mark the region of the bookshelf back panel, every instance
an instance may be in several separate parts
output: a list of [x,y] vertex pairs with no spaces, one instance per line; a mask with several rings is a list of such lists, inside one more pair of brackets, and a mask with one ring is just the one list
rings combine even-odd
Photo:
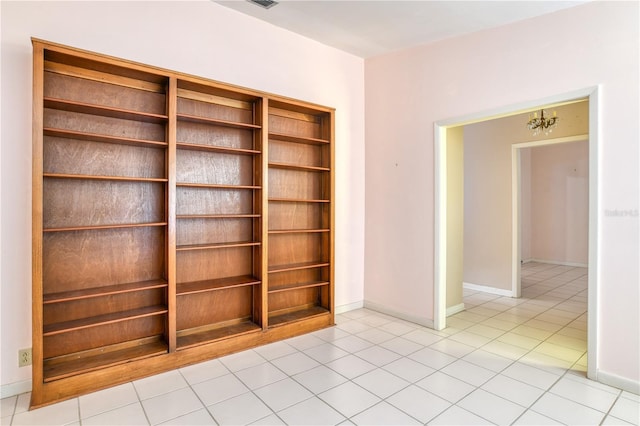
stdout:
[[135,177],[148,178],[166,178],[165,149],[148,148],[136,146],[96,142],[45,136],[43,147],[44,154],[43,169],[45,173],[76,174],[89,175]]
[[269,236],[269,242],[268,261],[270,266],[285,265],[312,262],[326,262],[329,260],[327,251],[328,243],[328,236],[323,234],[310,233],[306,234],[278,234]]
[[224,219],[179,219],[177,227],[177,245],[185,245],[232,242],[249,241],[254,241],[253,228],[253,220],[249,218],[226,218]]
[[245,149],[254,149],[253,134],[253,130],[239,129],[192,122],[180,121],[177,127],[177,140],[178,142],[210,146]]
[[269,226],[270,230],[303,229],[329,229],[329,207],[327,203],[300,203],[278,202],[271,202],[268,207],[269,221]]
[[165,141],[166,132],[164,124],[101,116],[69,111],[59,110],[51,108],[44,108],[44,127],[94,134],[154,141]]
[[269,291],[274,290],[295,284],[307,283],[325,281],[322,269],[327,269],[326,267],[324,268],[314,268],[290,271],[269,274]]
[[145,307],[165,305],[167,304],[164,288],[108,295],[59,303],[45,304],[43,307],[43,321],[44,325],[54,324],[69,321],[136,309]]
[[302,166],[323,167],[329,168],[330,164],[329,151],[328,146],[287,142],[271,138],[269,141],[269,162],[278,163],[302,165]]
[[247,124],[253,124],[253,110],[249,109],[237,108],[229,106],[178,97],[178,113],[200,117]]
[[253,199],[254,195],[252,190],[238,189],[216,189],[208,188],[178,187],[176,190],[177,205],[176,209],[178,215],[230,214],[252,214],[254,202]]
[[182,330],[236,320],[243,320],[252,317],[252,286],[241,287],[194,294],[179,296],[177,299],[177,329]]
[[245,185],[249,186],[253,185],[254,165],[254,159],[252,156],[178,149],[176,158],[177,176],[177,182],[186,183],[222,184],[229,185]]
[[270,132],[310,138],[314,138],[321,139],[323,136],[321,121],[315,117],[304,114],[298,114],[294,113],[289,117],[271,114],[269,116],[269,128]]
[[165,278],[165,227],[145,227],[141,228],[109,229],[99,230],[44,233],[43,238],[43,285],[45,294],[98,287],[108,285],[138,282]]
[[76,226],[86,226],[128,224],[164,222],[165,183],[157,182],[139,182],[81,179],[53,178],[44,178],[44,193],[43,224],[45,228],[56,228]]
[[165,115],[166,107],[166,98],[164,93],[155,93],[148,91],[81,78],[50,72],[44,72],[44,96],[56,99],[61,99],[84,103],[142,112]]
[[325,180],[322,173],[293,170],[270,168],[268,177],[269,193],[270,198],[304,199],[309,200],[328,199],[329,195],[328,187],[325,184]]
[[177,282],[179,283],[208,280],[213,279],[246,275],[253,275],[253,247],[235,247],[231,248],[200,250],[193,250],[181,251],[177,253]]
[[311,287],[283,292],[273,293],[269,295],[268,310],[270,314],[277,313],[283,313],[289,311],[293,311],[321,305],[321,294],[320,289],[316,287]]
[[162,335],[165,333],[166,315],[156,315],[152,316],[139,318],[87,328],[43,337],[43,353],[45,359],[79,352],[143,338]]

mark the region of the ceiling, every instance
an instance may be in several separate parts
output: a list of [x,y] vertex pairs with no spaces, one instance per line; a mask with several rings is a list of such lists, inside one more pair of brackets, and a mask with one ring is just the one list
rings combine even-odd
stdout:
[[459,1],[416,0],[410,1],[358,0],[281,0],[273,7],[265,9],[246,0],[213,0],[217,3],[336,48],[365,58],[507,24],[582,4],[588,0],[571,1],[537,0],[485,1],[481,0]]

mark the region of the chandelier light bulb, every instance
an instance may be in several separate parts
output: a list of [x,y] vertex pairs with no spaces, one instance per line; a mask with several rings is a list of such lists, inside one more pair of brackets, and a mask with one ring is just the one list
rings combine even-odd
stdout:
[[529,114],[529,120],[527,123],[527,128],[532,131],[533,136],[537,136],[543,133],[546,135],[552,133],[553,129],[557,126],[559,118],[557,116],[557,112],[553,110],[553,117],[545,117],[546,110],[542,109],[540,111],[540,117],[538,117],[538,113],[534,111],[533,119]]

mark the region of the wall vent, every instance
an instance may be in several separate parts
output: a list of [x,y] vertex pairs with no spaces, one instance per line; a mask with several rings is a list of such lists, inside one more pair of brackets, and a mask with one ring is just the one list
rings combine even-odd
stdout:
[[255,4],[266,9],[268,9],[278,4],[278,2],[274,0],[246,0],[251,3]]

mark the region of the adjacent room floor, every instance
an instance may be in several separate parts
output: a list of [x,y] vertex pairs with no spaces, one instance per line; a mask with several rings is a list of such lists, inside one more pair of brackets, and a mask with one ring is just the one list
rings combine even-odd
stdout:
[[639,424],[640,396],[586,379],[586,343],[587,269],[529,262],[523,269],[521,300],[475,292],[465,292],[465,311],[448,318],[448,328],[439,332],[365,309],[360,309],[337,315],[335,327],[119,386],[28,412],[29,393],[2,399],[1,424],[100,425],[311,424],[449,424],[537,424]]

